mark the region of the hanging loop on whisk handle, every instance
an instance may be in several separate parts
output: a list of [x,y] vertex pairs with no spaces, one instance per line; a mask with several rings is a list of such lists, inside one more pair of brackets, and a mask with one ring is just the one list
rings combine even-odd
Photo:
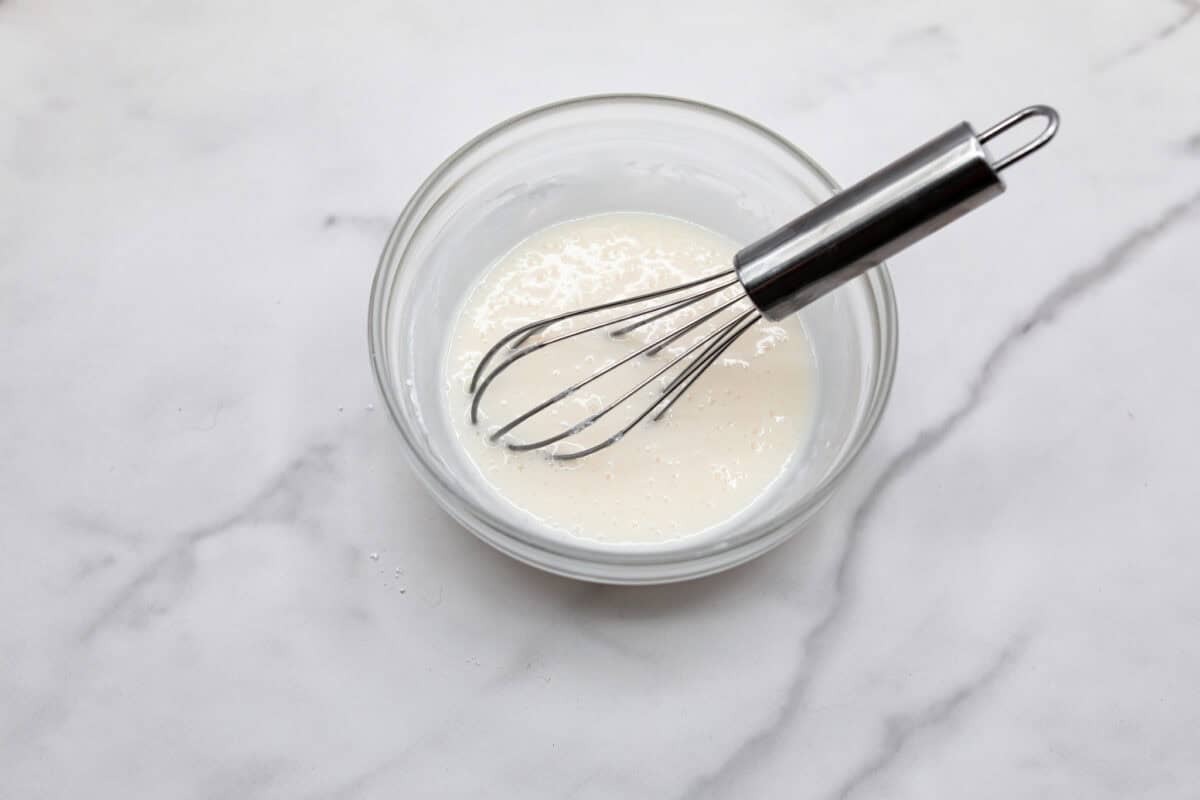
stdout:
[[[737,253],[734,263],[740,280],[751,300],[768,319],[780,320],[1002,193],[1006,189],[999,172],[1045,145],[1057,131],[1058,115],[1052,108],[1040,105],[1025,108],[979,134],[964,121]],[[983,144],[1023,121],[1036,115],[1047,122],[1040,135],[1000,159],[992,159]]]

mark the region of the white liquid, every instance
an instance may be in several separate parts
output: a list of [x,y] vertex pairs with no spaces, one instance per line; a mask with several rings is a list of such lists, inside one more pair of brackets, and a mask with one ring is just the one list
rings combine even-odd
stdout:
[[[647,213],[603,214],[557,225],[531,236],[498,261],[473,288],[456,322],[447,356],[447,399],[460,444],[502,498],[560,533],[605,542],[658,542],[702,532],[749,508],[804,446],[811,418],[813,368],[811,350],[798,322],[757,323],[720,357],[659,422],[643,421],[620,441],[602,451],[575,461],[553,461],[540,451],[518,453],[487,441],[487,433],[566,387],[714,308],[718,297],[617,339],[593,332],[548,347],[506,370],[488,389],[481,403],[479,427],[470,425],[468,387],[474,368],[492,343],[520,325],[576,308],[667,287],[729,269],[738,246],[722,236],[680,220]],[[641,357],[528,421],[508,435],[515,441],[533,441],[566,429],[628,391],[704,335],[750,306],[746,300],[653,357]],[[662,389],[659,380],[592,427],[558,445],[565,453],[603,440],[636,416]],[[565,323],[546,332],[551,337],[573,328]],[[735,297],[730,289],[720,299]]]

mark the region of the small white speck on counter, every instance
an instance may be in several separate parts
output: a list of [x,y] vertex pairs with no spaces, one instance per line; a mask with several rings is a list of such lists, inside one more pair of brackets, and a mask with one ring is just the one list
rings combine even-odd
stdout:
[[378,561],[379,559],[379,554],[376,552],[372,552],[369,557],[373,561]]

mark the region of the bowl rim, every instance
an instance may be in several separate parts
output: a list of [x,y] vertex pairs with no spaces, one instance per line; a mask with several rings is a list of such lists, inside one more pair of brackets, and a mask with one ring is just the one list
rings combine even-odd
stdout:
[[[799,160],[832,195],[842,190],[832,176],[804,151],[778,133],[745,116],[708,103],[668,95],[637,93],[613,93],[580,96],[548,103],[511,116],[476,135],[445,158],[417,188],[400,213],[383,247],[371,286],[368,309],[368,348],[374,378],[386,407],[406,446],[406,455],[417,476],[449,515],[484,541],[511,556],[539,568],[565,576],[610,583],[655,583],[697,577],[740,564],[791,537],[827,500],[874,433],[889,398],[894,379],[898,341],[898,316],[893,285],[885,262],[864,273],[879,358],[869,405],[861,415],[861,432],[829,474],[806,495],[807,500],[723,541],[698,541],[695,552],[684,545],[662,550],[661,544],[607,546],[603,543],[549,536],[530,530],[519,530],[455,489],[426,458],[394,396],[388,375],[384,290],[404,267],[404,251],[422,223],[416,214],[442,179],[475,152],[500,135],[527,122],[579,107],[610,104],[647,103],[707,114],[742,127],[771,142]],[[675,567],[678,574],[653,575],[655,568]],[[679,571],[680,566],[694,562],[696,569]],[[612,574],[633,569],[638,575]],[[686,543],[689,536],[671,542]]]

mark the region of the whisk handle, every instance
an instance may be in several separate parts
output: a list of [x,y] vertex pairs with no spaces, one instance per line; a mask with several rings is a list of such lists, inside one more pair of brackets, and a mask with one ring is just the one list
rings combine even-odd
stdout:
[[[1046,106],[1031,106],[1014,114],[980,134],[964,121],[737,253],[733,264],[748,295],[767,319],[781,319],[1002,193],[1006,189],[999,172],[1048,143],[1058,129],[1058,113]],[[984,147],[986,142],[1024,120],[1033,116],[1044,118],[1046,126],[1038,136],[1000,159],[993,159]]]

